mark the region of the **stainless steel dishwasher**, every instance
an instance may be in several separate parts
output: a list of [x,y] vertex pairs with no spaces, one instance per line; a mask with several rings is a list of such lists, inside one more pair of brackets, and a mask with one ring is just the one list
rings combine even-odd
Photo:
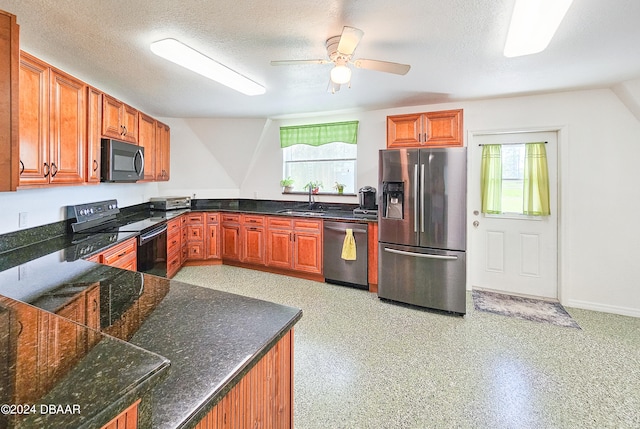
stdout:
[[[329,221],[324,220],[324,240],[323,245],[324,271],[325,281],[331,283],[344,284],[364,288],[368,288],[368,258],[367,223],[353,223]],[[355,260],[346,260],[342,258],[342,251],[345,240],[347,229],[351,229],[355,240],[356,252],[356,256]]]

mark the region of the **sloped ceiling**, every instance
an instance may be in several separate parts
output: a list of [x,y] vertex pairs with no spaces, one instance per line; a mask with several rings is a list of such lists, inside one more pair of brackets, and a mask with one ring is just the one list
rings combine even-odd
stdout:
[[[609,87],[640,77],[640,2],[636,0],[575,0],[546,52],[518,58],[505,58],[502,53],[514,0],[406,0],[397,3],[386,0],[280,0],[273,2],[183,0],[0,0],[0,8],[18,15],[22,47],[33,54],[152,115],[162,117],[222,117],[265,118],[321,112],[382,108],[597,87]],[[333,96],[326,91],[331,65],[272,67],[269,60],[325,58],[325,39],[339,34],[345,24],[365,31],[355,56],[410,64],[412,68],[406,77],[354,69],[351,89],[344,88]],[[149,48],[151,42],[172,36],[267,87],[267,94],[253,97],[242,95],[153,55]]]

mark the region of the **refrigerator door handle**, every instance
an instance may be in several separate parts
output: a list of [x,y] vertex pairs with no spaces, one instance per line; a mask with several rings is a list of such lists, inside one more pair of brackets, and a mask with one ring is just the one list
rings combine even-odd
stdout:
[[421,180],[420,206],[420,213],[421,217],[420,221],[421,227],[421,232],[424,233],[425,231],[425,191],[426,187],[425,178],[425,165],[424,162],[421,166],[421,170],[420,174]]
[[414,182],[413,180],[414,188],[414,232],[418,233],[419,212],[418,199],[419,195],[418,188],[418,164],[415,164],[414,167]]
[[424,258],[428,259],[449,260],[457,260],[458,256],[444,255],[425,254],[419,253],[409,252],[385,247],[384,250],[386,252],[402,255],[409,256]]

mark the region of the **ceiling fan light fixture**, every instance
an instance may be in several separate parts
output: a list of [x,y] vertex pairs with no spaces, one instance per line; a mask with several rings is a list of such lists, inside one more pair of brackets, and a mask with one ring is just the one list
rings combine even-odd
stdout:
[[345,84],[349,82],[351,78],[351,70],[345,65],[337,65],[331,70],[330,74],[332,82],[340,85]]
[[150,48],[153,53],[172,62],[242,93],[249,96],[265,94],[266,90],[263,86],[253,81],[224,65],[208,57],[175,39],[170,38],[157,41],[152,43]]
[[504,49],[504,57],[515,57],[538,53],[546,49],[571,5],[573,0],[541,0],[537,1],[525,0],[516,0]]

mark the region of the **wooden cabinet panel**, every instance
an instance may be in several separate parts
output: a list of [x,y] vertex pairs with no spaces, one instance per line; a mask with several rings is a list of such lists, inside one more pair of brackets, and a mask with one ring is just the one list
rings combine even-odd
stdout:
[[144,147],[145,162],[144,163],[144,181],[152,181],[156,179],[156,120],[140,112],[138,114],[138,124],[139,128],[138,133],[138,145]]
[[133,271],[137,271],[137,253],[136,251],[137,247],[136,238],[134,237],[124,242],[110,248],[102,253],[102,263],[106,265],[112,266]]
[[200,213],[192,213],[187,216],[186,230],[187,246],[187,258],[191,260],[201,260],[205,258],[205,251],[204,253],[205,246],[204,239],[205,235],[204,214]]
[[420,147],[434,147],[463,146],[463,109],[421,113],[415,114],[387,116],[387,148]]
[[267,235],[266,266],[299,271],[312,274],[322,274],[322,221],[318,220],[294,219],[271,217],[267,220],[268,229]]
[[241,240],[242,246],[242,261],[248,263],[264,265],[266,261],[265,254],[265,232],[264,227],[243,225],[242,230],[242,236]]
[[48,184],[50,171],[48,147],[49,133],[49,106],[48,99],[49,69],[48,65],[22,51],[20,56],[19,89],[19,120],[20,156],[21,172],[19,180],[20,185],[35,185]]
[[223,259],[238,261],[240,260],[240,254],[241,250],[240,245],[240,224],[231,224],[222,222],[221,237],[222,248],[221,255]]
[[102,135],[106,138],[112,138],[132,143],[137,143],[138,131],[138,119],[137,110],[104,93],[103,98],[102,121]]
[[368,280],[370,292],[377,293],[378,277],[378,224],[374,222],[370,222],[368,226]]
[[166,125],[156,121],[156,169],[156,181],[168,181],[170,177],[170,128]]
[[220,242],[220,226],[218,222],[218,214],[213,215],[209,214],[207,217],[207,221],[206,252],[205,259],[221,259]]
[[268,351],[227,394],[194,428],[198,429],[273,428],[293,428],[293,330],[291,330]]
[[294,259],[293,267],[295,270],[318,274],[322,274],[322,236],[318,233],[308,233],[296,231],[294,235]]
[[410,114],[406,115],[391,116],[387,117],[387,148],[414,146],[422,144],[422,114]]
[[292,239],[293,233],[291,229],[275,229],[269,228],[267,234],[267,239],[266,262],[267,266],[276,268],[289,269],[293,266],[293,254]]
[[136,429],[138,425],[138,408],[140,403],[140,399],[136,401],[112,420],[103,426],[101,429]]
[[19,147],[19,78],[20,70],[19,47],[19,28],[15,16],[0,10],[0,129],[6,137],[0,140],[0,192],[16,191],[19,181],[19,174],[21,169]]
[[50,102],[50,122],[49,126],[50,134],[49,144],[50,178],[50,183],[83,183],[85,174],[86,122],[86,107],[85,103],[86,91],[86,85],[81,81],[52,68],[50,74],[51,81],[49,98]]
[[87,135],[86,139],[87,145],[87,153],[85,162],[86,168],[85,178],[87,183],[100,183],[101,147],[102,99],[102,93],[96,89],[89,86],[87,89]]
[[434,112],[429,112],[424,115],[425,120],[426,146],[463,146],[462,109],[459,110],[454,110]]
[[54,68],[22,51],[20,63],[20,162],[21,167],[20,186],[27,186],[52,184],[77,184],[85,182],[85,170],[87,137],[86,114],[86,84]]

